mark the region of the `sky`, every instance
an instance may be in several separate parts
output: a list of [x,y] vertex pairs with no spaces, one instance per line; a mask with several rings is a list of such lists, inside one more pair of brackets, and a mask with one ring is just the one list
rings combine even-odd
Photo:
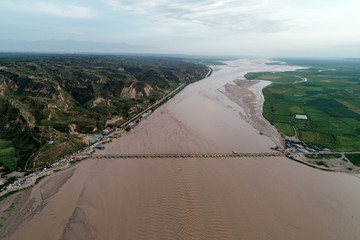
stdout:
[[33,42],[46,40],[55,41],[70,40],[82,42],[91,42],[111,44],[130,44],[154,53],[209,55],[224,55],[280,57],[360,57],[360,0],[194,0],[10,0],[0,0],[0,40],[23,41]]

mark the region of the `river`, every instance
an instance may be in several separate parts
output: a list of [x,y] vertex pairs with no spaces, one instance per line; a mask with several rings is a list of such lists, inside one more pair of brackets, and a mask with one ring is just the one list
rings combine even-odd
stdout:
[[[360,179],[343,173],[324,172],[281,157],[260,158],[198,159],[88,159],[67,170],[56,173],[33,188],[14,221],[7,228],[8,239],[270,239],[327,239],[360,239]],[[265,135],[276,130],[263,119],[259,113],[262,108],[261,88],[267,85],[262,82],[247,83],[242,80],[245,72],[291,70],[296,68],[284,65],[266,65],[264,60],[239,59],[222,66],[214,66],[214,72],[210,77],[190,85],[157,110],[137,127],[122,137],[108,144],[102,153],[172,153],[227,152],[269,152],[277,139]],[[2,208],[16,199],[16,194],[0,204]],[[259,127],[250,117],[257,114]],[[263,130],[270,129],[266,134],[259,134],[262,125]],[[248,101],[240,99],[248,95]]]

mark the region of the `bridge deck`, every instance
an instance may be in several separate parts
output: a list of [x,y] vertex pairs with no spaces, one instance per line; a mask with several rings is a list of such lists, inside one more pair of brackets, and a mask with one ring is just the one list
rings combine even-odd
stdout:
[[241,157],[278,157],[283,156],[285,155],[281,152],[270,152],[266,153],[192,153],[170,154],[94,154],[93,153],[92,158],[220,158]]

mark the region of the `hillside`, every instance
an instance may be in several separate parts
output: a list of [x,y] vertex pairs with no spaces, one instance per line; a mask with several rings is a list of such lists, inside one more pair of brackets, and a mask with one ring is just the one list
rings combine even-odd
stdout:
[[[7,171],[14,170],[16,165],[21,168],[28,167],[36,167],[80,148],[85,144],[84,138],[90,134],[97,134],[106,126],[117,126],[127,118],[163,96],[181,83],[189,83],[200,79],[206,75],[209,69],[205,66],[178,59],[165,57],[78,55],[37,55],[3,54],[0,57],[0,138],[15,147],[15,160],[17,164],[8,164],[9,160],[0,159],[1,164]],[[50,128],[55,141],[53,145],[48,145]]]

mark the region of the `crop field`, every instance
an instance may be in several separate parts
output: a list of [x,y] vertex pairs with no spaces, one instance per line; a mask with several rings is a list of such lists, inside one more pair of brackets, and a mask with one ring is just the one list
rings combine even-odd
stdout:
[[[265,98],[264,109],[264,116],[286,136],[295,136],[295,128],[299,138],[310,145],[316,145],[324,148],[327,147],[334,151],[353,151],[360,150],[360,62],[353,63],[348,61],[336,62],[327,61],[326,64],[320,61],[313,61],[309,62],[300,60],[288,63],[306,66],[312,65],[307,69],[297,70],[284,73],[249,73],[245,77],[250,80],[255,79],[268,80],[274,83],[263,90]],[[298,114],[307,116],[308,120],[298,119],[294,118]],[[300,82],[301,78],[306,78],[308,82]]]
[[275,127],[281,131],[284,135],[289,136],[294,136],[295,134],[295,132],[293,128],[290,124],[286,123],[285,123],[278,122],[274,123]]
[[347,154],[345,155],[354,165],[359,166],[360,166],[360,154]]
[[285,73],[273,73],[260,72],[256,73],[248,73],[245,77],[249,80],[259,79],[266,80],[278,83],[283,83],[288,84],[288,83],[301,81],[301,77]]
[[332,154],[320,154],[316,155],[310,154],[306,154],[306,157],[312,159],[325,159],[340,158],[342,157],[342,154],[336,153]]
[[5,169],[5,171],[11,171],[16,169],[17,164],[15,160],[15,149],[12,143],[4,140],[0,139],[0,166],[3,166]]

